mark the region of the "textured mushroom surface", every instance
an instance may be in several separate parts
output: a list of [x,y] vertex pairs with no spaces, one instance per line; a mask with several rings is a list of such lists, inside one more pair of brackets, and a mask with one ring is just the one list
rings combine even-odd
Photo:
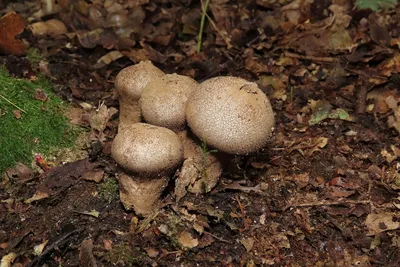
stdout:
[[137,123],[135,124],[126,126],[117,135],[113,141],[111,153],[116,162],[124,168],[141,174],[161,174],[178,166],[183,159],[183,147],[179,138],[176,133],[169,129],[148,124],[142,123]]
[[274,123],[274,114],[269,100],[265,94],[260,90],[256,84],[237,77],[216,77],[201,83],[188,100],[186,110],[186,116],[188,124],[193,132],[201,139],[205,140],[207,144],[212,146],[223,152],[234,154],[245,154],[256,151],[264,146],[272,134]]
[[115,87],[121,97],[127,97],[135,100],[139,100],[143,89],[148,83],[156,78],[161,77],[165,75],[161,70],[156,67],[149,61],[143,61],[137,64],[129,66],[121,70],[118,74],[115,79]]
[[156,67],[149,61],[143,61],[135,65],[129,66],[125,68],[119,72],[115,79],[115,87],[119,95],[120,107],[120,120],[121,124],[131,124],[136,123],[141,121],[140,107],[138,102],[142,92],[146,85],[151,81],[157,78],[161,77],[165,75],[161,70]]
[[196,81],[189,77],[175,74],[166,74],[166,75],[152,81],[144,88],[140,100],[141,113],[142,113],[144,119],[149,123],[154,125],[166,127],[175,130],[182,129],[186,124],[185,111],[186,103],[191,93],[197,88],[198,84]]
[[145,217],[149,216],[156,210],[159,203],[160,197],[162,193],[168,184],[169,178],[165,176],[157,177],[136,177],[130,176],[124,173],[120,173],[118,179],[119,180],[120,196],[121,201],[126,209],[129,210],[133,209],[137,215]]

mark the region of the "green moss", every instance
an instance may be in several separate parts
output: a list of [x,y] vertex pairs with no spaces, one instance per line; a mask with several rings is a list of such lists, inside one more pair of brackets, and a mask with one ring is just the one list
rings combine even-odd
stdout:
[[[0,66],[0,169],[0,173],[19,162],[29,165],[34,159],[34,154],[38,153],[45,155],[61,148],[72,147],[78,133],[78,129],[71,127],[65,115],[68,106],[52,92],[52,86],[50,82],[43,77],[39,77],[36,81],[30,81],[23,79],[17,79],[10,76],[5,69]],[[44,101],[36,99],[35,92],[38,89],[47,94],[47,99]],[[13,113],[19,113],[21,117],[17,118],[19,116]]]
[[117,180],[111,177],[106,177],[104,182],[98,185],[99,195],[100,197],[110,203],[114,200],[118,198],[118,190],[119,188]]
[[143,266],[144,258],[146,258],[146,255],[137,251],[134,251],[132,247],[127,243],[121,243],[113,246],[113,249],[106,255],[105,259],[110,263],[113,265],[132,266]]
[[37,65],[43,58],[42,54],[40,52],[37,48],[29,48],[27,53],[26,57],[32,65]]

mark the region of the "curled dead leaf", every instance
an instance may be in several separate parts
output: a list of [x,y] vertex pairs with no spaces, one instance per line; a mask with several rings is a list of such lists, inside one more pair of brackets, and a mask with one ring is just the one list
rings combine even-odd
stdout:
[[12,13],[8,13],[1,18],[0,19],[0,51],[6,54],[10,54],[18,56],[23,55],[25,48],[24,44],[21,40],[15,39],[15,36],[23,32],[24,28],[24,23],[21,17],[15,12],[10,12]]

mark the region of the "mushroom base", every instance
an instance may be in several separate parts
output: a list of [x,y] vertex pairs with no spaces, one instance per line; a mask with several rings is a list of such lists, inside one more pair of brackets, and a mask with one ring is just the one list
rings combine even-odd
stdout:
[[131,176],[125,173],[120,173],[118,177],[120,190],[120,199],[126,209],[129,210],[133,209],[138,216],[148,217],[155,213],[159,204],[161,195],[168,183],[169,179],[168,177],[164,176],[152,178],[136,177]]
[[184,156],[185,160],[181,168],[175,183],[175,196],[177,200],[183,197],[187,191],[197,194],[202,193],[206,193],[212,190],[216,185],[220,179],[225,161],[224,153],[216,153],[206,150],[190,132],[186,131],[178,132],[179,138],[180,136],[184,149]]

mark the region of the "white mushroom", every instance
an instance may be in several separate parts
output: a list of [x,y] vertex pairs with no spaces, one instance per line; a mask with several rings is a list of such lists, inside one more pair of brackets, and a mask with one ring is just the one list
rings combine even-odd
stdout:
[[189,77],[176,74],[168,74],[153,80],[144,88],[140,99],[141,112],[145,121],[151,124],[168,128],[174,130],[184,129],[186,121],[185,114],[186,103],[191,93],[197,88],[198,84],[196,81]]
[[191,129],[200,139],[205,141],[209,145],[220,151],[232,154],[245,154],[257,151],[263,147],[271,137],[274,125],[274,114],[269,100],[265,94],[260,90],[256,84],[237,77],[216,77],[201,83],[188,100],[186,110],[186,117],[188,124]]
[[151,125],[143,123],[137,123],[132,125],[128,125],[121,130],[113,141],[111,154],[117,163],[124,169],[123,173],[119,175],[120,189],[120,197],[126,209],[133,208],[138,215],[147,217],[153,213],[157,207],[159,199],[169,180],[169,174],[175,170],[183,159],[183,148],[179,137],[172,131],[166,128]]
[[136,123],[141,121],[140,108],[138,104],[139,99],[144,88],[149,82],[157,78],[161,77],[165,75],[161,70],[156,67],[149,61],[143,61],[135,65],[129,66],[125,68],[119,72],[115,79],[115,87],[119,95],[120,107],[120,126],[124,125]]

